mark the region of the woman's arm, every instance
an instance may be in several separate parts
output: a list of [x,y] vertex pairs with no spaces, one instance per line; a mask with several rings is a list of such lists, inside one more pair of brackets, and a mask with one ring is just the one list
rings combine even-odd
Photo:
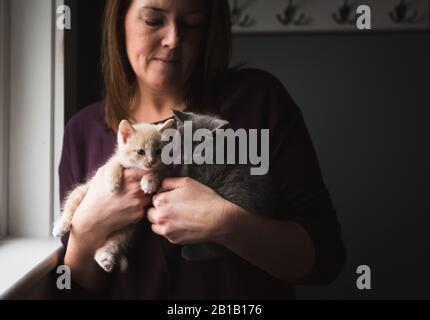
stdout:
[[96,245],[85,239],[80,239],[73,230],[71,230],[64,259],[64,264],[70,268],[73,281],[82,287],[92,292],[100,292],[108,286],[109,282],[108,274],[101,269],[94,260],[94,256],[96,248]]
[[314,249],[312,241],[306,231],[297,224],[278,220],[272,220],[251,214],[230,202],[226,201],[208,187],[190,178],[169,178],[164,180],[159,194],[153,197],[154,208],[149,209],[148,218],[152,224],[152,229],[155,233],[165,237],[173,244],[188,244],[202,242],[216,242],[225,246],[238,255],[272,275],[282,280],[295,281],[301,278],[311,270],[314,263]]
[[[208,187],[190,178],[168,178],[163,181],[161,189],[153,198],[154,207],[149,209],[147,215],[148,219],[152,224],[152,230],[157,234],[166,238],[172,243],[181,245],[205,242],[216,242],[225,246],[239,256],[281,280],[298,283],[311,284],[323,284],[331,282],[338,274],[343,265],[345,258],[342,244],[338,237],[336,227],[328,218],[328,212],[321,213],[329,223],[317,218],[310,218],[308,222],[298,220],[275,220],[249,213],[243,209],[225,200]],[[312,230],[312,235],[305,229],[304,225]],[[315,210],[325,210],[317,204]],[[312,202],[319,203],[319,198],[315,197]],[[317,239],[322,243],[317,243],[312,239]]]
[[311,272],[315,262],[315,251],[312,239],[303,227],[296,223],[292,222],[275,220],[252,214],[230,202],[224,200],[225,203],[222,215],[227,232],[223,234],[216,231],[214,234],[221,234],[221,237],[215,237],[215,241],[223,245],[239,256],[277,278],[289,282],[296,282]]
[[73,217],[72,226],[67,245],[64,262],[71,270],[72,280],[80,286],[91,292],[99,292],[109,286],[109,275],[100,268],[93,258],[96,250],[103,246],[110,235],[114,232],[127,226],[138,222],[144,218],[144,208],[150,204],[151,197],[142,193],[139,180],[145,174],[142,170],[131,169],[125,170],[122,187],[118,192],[112,193],[106,190],[103,167],[91,181],[89,189],[84,199],[77,209]]

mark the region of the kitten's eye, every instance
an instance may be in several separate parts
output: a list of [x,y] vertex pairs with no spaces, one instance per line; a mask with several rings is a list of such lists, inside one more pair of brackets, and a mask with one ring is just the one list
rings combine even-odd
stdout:
[[139,150],[137,150],[137,154],[140,156],[144,156],[145,154],[145,150],[141,149]]
[[157,149],[156,151],[156,155],[159,156],[161,155],[162,151],[161,149]]

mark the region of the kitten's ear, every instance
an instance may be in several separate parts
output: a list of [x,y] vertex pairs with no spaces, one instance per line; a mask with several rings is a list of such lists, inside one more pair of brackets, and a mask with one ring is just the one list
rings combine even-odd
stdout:
[[130,122],[126,120],[122,120],[119,126],[118,135],[118,142],[122,142],[124,144],[128,142],[129,137],[135,133],[135,130]]
[[159,133],[163,133],[164,131],[173,127],[175,122],[174,119],[170,119],[168,120],[164,123],[160,125],[159,130],[158,128]]
[[184,122],[188,120],[190,120],[190,114],[187,114],[187,113],[176,110],[173,109],[173,112],[175,116],[180,122]]
[[225,129],[229,127],[230,125],[230,123],[228,121],[217,119],[213,120],[212,119],[211,126],[213,128],[212,131],[215,132],[215,130],[220,129]]

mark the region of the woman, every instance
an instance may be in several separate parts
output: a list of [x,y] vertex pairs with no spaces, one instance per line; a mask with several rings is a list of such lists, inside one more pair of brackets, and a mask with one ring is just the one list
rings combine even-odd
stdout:
[[[328,192],[324,185],[315,153],[300,112],[279,81],[269,74],[256,70],[228,70],[231,43],[230,18],[227,0],[109,0],[106,7],[104,25],[103,68],[107,99],[86,108],[71,119],[66,127],[60,170],[61,195],[98,169],[95,180],[74,216],[70,236],[62,241],[66,246],[64,261],[71,269],[74,285],[71,293],[90,297],[154,299],[233,298],[241,299],[294,298],[294,284],[322,284],[332,282],[343,267],[345,256],[339,225]],[[115,131],[122,118],[137,122],[157,123],[171,117],[173,107],[178,110],[217,113],[235,128],[270,128],[270,175],[276,191],[276,219],[270,219],[251,214],[222,198],[206,186],[187,178],[166,178],[159,192],[152,197],[142,194],[138,182],[144,173],[133,169],[125,170],[123,188],[116,194],[108,194],[103,187],[103,164],[113,152],[116,140]],[[112,232],[134,223],[140,223],[136,245],[131,249],[127,274],[106,275],[93,260],[94,253]],[[187,262],[180,255],[181,245],[200,242],[216,242],[226,247],[233,253],[217,261]]]

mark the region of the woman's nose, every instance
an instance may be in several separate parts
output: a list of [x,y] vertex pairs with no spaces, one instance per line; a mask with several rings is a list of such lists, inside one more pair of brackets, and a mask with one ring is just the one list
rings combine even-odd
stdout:
[[166,33],[163,39],[163,44],[162,42],[163,47],[167,47],[171,49],[174,49],[178,47],[180,42],[179,33],[179,29],[177,25],[175,24],[171,24],[166,29]]

